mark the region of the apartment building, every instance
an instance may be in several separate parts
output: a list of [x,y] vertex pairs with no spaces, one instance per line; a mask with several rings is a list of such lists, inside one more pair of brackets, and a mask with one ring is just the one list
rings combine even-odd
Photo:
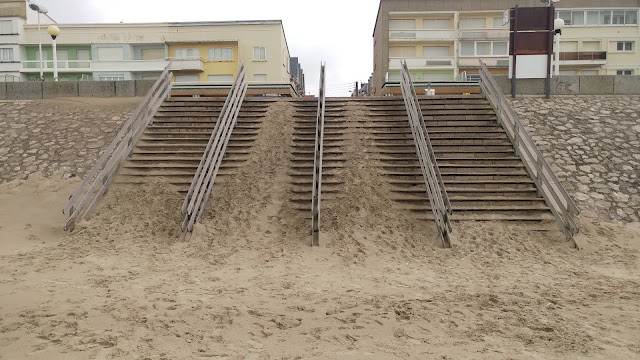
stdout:
[[[461,0],[381,0],[374,32],[374,66],[371,91],[377,95],[383,94],[384,83],[400,81],[400,62],[406,59],[414,81],[453,81],[461,79],[463,75],[474,76],[478,73],[479,60],[485,62],[493,74],[507,74],[509,63],[509,25],[503,22],[503,11],[516,6],[527,7],[546,6],[539,0],[485,0],[481,1]],[[556,3],[556,17],[563,18],[566,24],[561,39],[560,69],[562,74],[640,75],[640,54],[637,50],[640,33],[638,18],[640,0],[561,0]]]
[[[168,65],[173,72],[175,82],[189,83],[194,82],[231,83],[237,74],[240,63],[245,63],[250,83],[261,84],[288,85],[295,89],[292,82],[290,55],[282,22],[278,21],[235,21],[213,22],[113,24],[57,24],[61,31],[57,41],[57,62],[60,80],[128,80],[155,79]],[[10,1],[13,11],[0,14],[0,82],[3,74],[8,81],[15,80],[25,81],[36,80],[40,77],[40,60],[39,43],[42,38],[43,49],[42,54],[45,79],[53,79],[53,55],[50,37],[46,33],[47,23],[54,22],[48,17],[39,31],[35,12],[27,7],[26,1]],[[8,1],[0,0],[0,9]]]

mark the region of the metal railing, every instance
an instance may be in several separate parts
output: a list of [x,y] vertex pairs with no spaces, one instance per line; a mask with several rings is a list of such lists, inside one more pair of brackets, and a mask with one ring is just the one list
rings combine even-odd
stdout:
[[451,248],[451,243],[449,234],[453,231],[450,221],[452,213],[451,205],[437,163],[434,151],[428,133],[414,85],[411,79],[407,63],[403,61],[402,66],[401,81],[401,85],[403,97],[407,111],[419,161],[432,211],[441,239],[445,248]]
[[97,163],[90,171],[81,185],[71,197],[62,212],[70,217],[64,227],[64,231],[73,231],[75,224],[88,216],[106,192],[113,178],[123,162],[127,159],[144,130],[152,123],[155,114],[163,101],[170,95],[172,74],[167,67],[149,91],[146,96],[130,116],[112,142],[99,159]]
[[325,64],[322,62],[321,66],[319,92],[317,112],[316,125],[314,167],[312,197],[312,231],[312,246],[319,246],[320,224],[321,187],[322,183],[323,155],[324,129],[326,100],[325,91]]
[[580,212],[573,200],[561,184],[553,170],[547,162],[506,98],[500,88],[484,63],[480,61],[481,66],[480,73],[482,90],[489,100],[497,115],[498,120],[508,135],[515,149],[517,155],[521,158],[536,186],[568,240],[572,240],[574,235],[579,231],[574,219]]
[[248,86],[246,79],[246,73],[244,65],[241,65],[238,75],[229,93],[222,109],[190,187],[182,207],[181,211],[184,216],[182,227],[182,232],[192,232],[194,224],[202,218],[207,203],[224,157],[232,133],[236,125],[239,112],[245,97]]

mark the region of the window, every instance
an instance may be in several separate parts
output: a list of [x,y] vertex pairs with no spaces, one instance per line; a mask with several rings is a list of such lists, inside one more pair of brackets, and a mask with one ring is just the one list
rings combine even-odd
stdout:
[[633,75],[633,70],[617,70],[616,73],[616,75],[621,75],[626,76]]
[[208,75],[207,80],[210,82],[233,82],[233,75],[231,74],[220,74],[218,75]]
[[568,26],[572,25],[572,12],[570,11],[557,11],[556,14],[556,18],[560,18],[560,19],[564,20],[566,26]]
[[447,46],[425,46],[423,49],[423,53],[424,57],[428,59],[431,58],[446,58],[450,57],[450,48]]
[[1,48],[0,51],[0,62],[10,62],[14,60],[13,57],[13,49],[11,48]]
[[59,68],[67,68],[69,57],[69,55],[68,50],[57,50],[58,69]]
[[266,61],[266,47],[254,47],[253,50],[254,55],[253,56],[253,60],[256,61]]
[[460,49],[460,56],[506,56],[508,53],[508,44],[506,41],[482,42],[478,42],[462,41]]
[[582,48],[585,51],[599,51],[600,49],[600,42],[598,41],[583,41]]
[[267,75],[265,74],[254,74],[254,80],[255,82],[266,83],[267,81]]
[[201,80],[200,79],[199,75],[176,75],[175,78],[176,82],[198,82]]
[[0,20],[0,34],[5,35],[10,34],[14,34],[18,33],[14,30],[12,20]]
[[116,61],[120,60],[120,61],[124,59],[124,49],[121,47],[99,47],[98,50],[98,61]]
[[108,75],[100,75],[99,78],[100,81],[121,81],[125,80],[125,78],[123,74],[112,74]]
[[163,60],[165,57],[165,49],[163,48],[145,48],[140,50],[140,54],[141,60]]
[[577,70],[560,70],[560,75],[577,75]]
[[451,20],[449,19],[425,19],[423,22],[423,28],[431,30],[440,29],[442,30],[451,29]]
[[182,60],[193,60],[200,59],[200,53],[198,48],[176,48],[175,51],[175,59]]
[[503,25],[503,18],[501,17],[496,17],[494,18],[493,19],[493,28],[497,28],[495,29],[501,28],[505,28],[507,24]]
[[638,21],[638,10],[611,9],[611,10],[569,10],[556,11],[556,18],[561,18],[565,21],[565,25],[570,26],[597,25],[637,25]]
[[617,42],[617,51],[633,51],[633,48],[634,42]]
[[389,48],[390,55],[388,55],[392,58],[415,58],[416,56],[416,48],[411,46],[405,47],[401,47],[393,46]]
[[599,71],[597,70],[581,70],[580,74],[583,75],[598,75],[599,73]]
[[75,65],[75,67],[80,68],[90,68],[90,50],[86,49],[82,50],[82,49],[77,51],[77,58],[78,62]]
[[233,61],[233,49],[231,48],[224,48],[214,47],[208,49],[208,53],[209,61]]
[[390,30],[399,30],[414,29],[416,28],[416,24],[415,20],[390,20],[389,22],[389,26]]
[[460,28],[463,29],[482,29],[486,28],[486,19],[484,18],[468,18],[464,19],[460,19]]

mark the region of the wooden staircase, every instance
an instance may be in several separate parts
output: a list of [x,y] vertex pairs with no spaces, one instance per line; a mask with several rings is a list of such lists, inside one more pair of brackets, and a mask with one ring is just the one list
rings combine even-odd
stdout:
[[[526,221],[554,220],[543,199],[538,193],[533,181],[529,176],[522,161],[518,158],[506,133],[497,121],[496,115],[488,101],[480,95],[425,96],[420,99],[421,108],[436,157],[453,209],[453,220],[493,220]],[[375,143],[377,165],[393,189],[393,199],[421,217],[430,218],[430,204],[426,192],[404,103],[402,98],[382,98],[367,102],[371,121],[368,127]]]
[[[152,177],[161,177],[178,186],[184,193],[188,190],[215,126],[225,101],[225,98],[179,98],[175,97],[164,101],[154,118],[153,124],[145,129],[131,156],[121,169],[114,182],[140,184]],[[231,137],[219,175],[225,177],[230,175],[247,160],[261,126],[270,101],[257,98],[247,98],[242,105],[238,118],[238,122]]]

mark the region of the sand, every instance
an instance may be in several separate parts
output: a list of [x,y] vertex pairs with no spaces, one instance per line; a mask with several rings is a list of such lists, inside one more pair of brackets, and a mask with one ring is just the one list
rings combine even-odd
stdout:
[[389,200],[389,190],[375,168],[367,166],[368,136],[355,120],[366,113],[354,104],[344,152],[349,164],[342,172],[345,183],[336,202],[328,202],[323,213],[322,248],[309,248],[309,220],[290,203],[289,166],[292,108],[285,103],[273,104],[247,164],[215,187],[206,217],[189,240],[180,240],[178,210],[183,198],[175,188],[159,179],[141,187],[114,186],[90,221],[81,222],[73,234],[62,234],[64,202],[79,180],[33,176],[27,180],[0,185],[0,359],[182,359],[205,358],[250,359],[557,359],[628,359],[640,357],[640,224],[615,224],[581,220],[580,251],[571,248],[553,224],[456,223],[457,247],[443,250],[431,224],[405,213]]

